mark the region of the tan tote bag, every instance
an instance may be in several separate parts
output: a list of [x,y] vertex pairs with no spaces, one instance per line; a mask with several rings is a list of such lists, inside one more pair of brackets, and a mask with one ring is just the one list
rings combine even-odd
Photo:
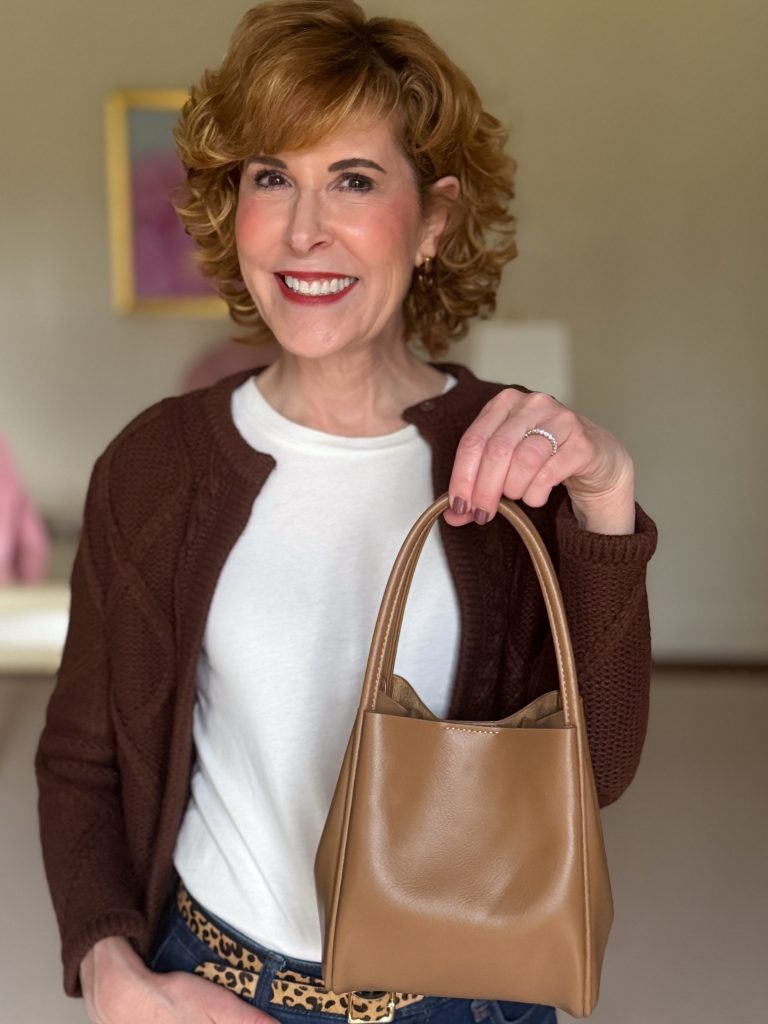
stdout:
[[335,992],[377,991],[550,1004],[578,1017],[589,1015],[597,1001],[601,963],[614,914],[586,731],[561,593],[547,550],[530,520],[513,502],[503,499],[499,512],[519,533],[532,559],[543,592],[557,656],[558,674],[552,689],[515,714],[496,722],[445,721],[430,713],[409,683],[392,672],[409,584],[430,528],[449,503],[444,494],[423,513],[405,539],[389,578],[374,631],[360,703],[316,856],[315,875],[323,934],[324,985]]

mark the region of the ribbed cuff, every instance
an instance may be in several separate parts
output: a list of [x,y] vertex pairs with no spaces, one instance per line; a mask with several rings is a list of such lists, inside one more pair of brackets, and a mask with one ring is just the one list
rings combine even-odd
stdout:
[[656,549],[657,533],[655,524],[639,505],[635,506],[636,514],[635,533],[626,535],[610,535],[594,533],[583,529],[578,525],[569,500],[565,499],[558,511],[557,528],[560,556],[585,561],[615,565],[631,563],[647,564]]
[[79,975],[79,969],[83,958],[95,943],[102,939],[114,936],[122,937],[131,940],[139,949],[147,949],[149,939],[146,921],[138,911],[116,911],[97,916],[88,921],[75,933],[63,939],[64,987],[67,996],[82,997]]

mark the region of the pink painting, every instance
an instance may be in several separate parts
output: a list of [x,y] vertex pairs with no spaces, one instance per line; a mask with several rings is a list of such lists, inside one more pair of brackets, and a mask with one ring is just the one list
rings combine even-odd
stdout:
[[171,202],[171,193],[183,180],[183,167],[175,149],[172,130],[178,116],[178,111],[135,108],[128,115],[134,292],[136,300],[177,299],[213,296],[213,287],[202,276],[196,265],[194,243],[182,228]]

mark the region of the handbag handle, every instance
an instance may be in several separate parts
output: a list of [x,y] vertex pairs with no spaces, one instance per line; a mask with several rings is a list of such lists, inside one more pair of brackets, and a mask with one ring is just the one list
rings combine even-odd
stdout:
[[[378,691],[381,685],[392,673],[406,602],[419,556],[430,530],[441,513],[449,506],[448,494],[443,494],[426,509],[415,523],[404,540],[389,576],[375,626],[365,674],[361,698],[361,709],[374,710]],[[498,511],[518,532],[532,560],[543,595],[554,644],[565,726],[576,725],[577,717],[578,688],[571,642],[560,587],[548,552],[538,532],[529,518],[513,501],[502,497]]]

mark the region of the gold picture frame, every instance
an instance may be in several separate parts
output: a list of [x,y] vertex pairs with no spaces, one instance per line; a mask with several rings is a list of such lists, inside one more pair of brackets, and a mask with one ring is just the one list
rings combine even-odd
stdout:
[[169,195],[173,187],[183,182],[183,169],[175,149],[172,128],[189,93],[179,89],[114,91],[105,100],[105,138],[111,269],[112,303],[121,314],[140,313],[179,317],[227,319],[227,306],[195,266],[193,241],[185,234],[171,205]]

